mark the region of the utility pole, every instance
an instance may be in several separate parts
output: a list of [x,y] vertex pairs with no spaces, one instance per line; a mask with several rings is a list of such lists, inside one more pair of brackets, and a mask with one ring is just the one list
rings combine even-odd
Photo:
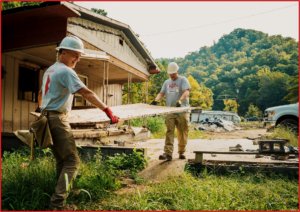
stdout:
[[236,100],[237,104],[237,116],[238,114],[238,99],[239,87],[240,89],[241,85],[236,85],[237,101]]
[[237,116],[238,114],[238,97],[239,89],[236,89],[237,95],[237,102],[236,100],[237,104]]

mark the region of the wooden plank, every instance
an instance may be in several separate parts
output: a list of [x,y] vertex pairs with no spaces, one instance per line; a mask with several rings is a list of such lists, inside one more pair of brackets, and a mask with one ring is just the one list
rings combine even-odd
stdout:
[[100,90],[100,86],[101,86],[100,82],[96,82],[95,88],[95,92],[98,97],[100,98],[100,93],[101,95]]
[[100,96],[99,97],[102,102],[103,100],[103,84],[101,82],[100,87]]
[[[230,151],[226,152],[220,151],[194,151],[194,153],[199,154],[288,154],[288,153],[276,152],[278,153],[274,152],[268,152],[270,153],[264,152],[264,153],[257,151],[249,152],[251,151]],[[291,154],[299,154],[297,153],[289,153]]]
[[[1,129],[3,129],[4,123],[5,106],[5,91],[6,75],[5,77],[1,79]],[[5,69],[6,71],[6,62],[7,56],[4,54],[2,54],[1,59],[1,67],[2,65]]]
[[[128,120],[132,119],[145,117],[179,112],[188,111],[195,109],[201,109],[201,107],[177,107],[157,106],[139,103],[140,104],[123,105],[110,107],[114,114],[114,115],[118,116],[120,121]],[[98,109],[86,109],[84,110],[73,110],[69,112],[68,119],[69,123],[110,123],[110,120],[104,112]],[[38,117],[41,114],[33,112],[31,114]]]
[[13,131],[20,130],[21,128],[21,102],[22,101],[18,100],[18,91],[19,73],[19,59],[15,59],[14,73],[14,77],[13,94]]
[[23,100],[21,103],[21,109],[22,107],[21,114],[21,130],[28,130],[29,128],[29,118],[28,114],[29,108],[29,101],[27,101]]
[[7,56],[6,66],[7,76],[6,74],[5,93],[5,102],[4,109],[5,107],[4,120],[3,131],[10,132],[12,132],[13,128],[13,96],[14,74],[15,58],[11,57],[12,56]]

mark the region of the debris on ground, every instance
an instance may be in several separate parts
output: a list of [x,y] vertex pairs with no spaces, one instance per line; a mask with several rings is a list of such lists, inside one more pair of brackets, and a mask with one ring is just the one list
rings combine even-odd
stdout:
[[244,151],[244,150],[240,144],[235,145],[237,146],[233,146],[229,147],[229,151]]
[[220,132],[229,131],[240,130],[242,129],[233,123],[233,122],[220,119],[214,118],[216,119],[210,119],[206,118],[206,120],[199,125],[195,126],[195,130],[209,131],[212,132]]

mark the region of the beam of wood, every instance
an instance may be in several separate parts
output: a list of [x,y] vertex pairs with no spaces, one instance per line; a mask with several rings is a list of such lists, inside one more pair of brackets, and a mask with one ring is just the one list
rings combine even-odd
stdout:
[[[187,112],[194,109],[199,109],[202,107],[177,107],[157,106],[139,103],[139,104],[124,105],[109,107],[118,118],[119,116],[119,121],[129,120],[137,118],[160,115],[179,112]],[[68,115],[68,119],[69,123],[89,123],[93,124],[102,123],[110,123],[110,120],[104,112],[99,109],[85,109],[81,110],[72,110]],[[36,116],[36,117],[40,116],[40,113],[32,112],[29,114]]]
[[300,154],[298,153],[287,153],[272,151],[274,152],[265,152],[253,151],[249,152],[251,151],[230,151],[226,152],[220,151],[194,151],[194,153],[199,154]]

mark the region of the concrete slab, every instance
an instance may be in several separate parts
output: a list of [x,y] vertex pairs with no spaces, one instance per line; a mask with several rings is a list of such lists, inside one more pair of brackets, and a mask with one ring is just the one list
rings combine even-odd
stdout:
[[[195,159],[195,155],[194,151],[229,151],[229,146],[234,146],[240,144],[244,150],[249,149],[257,149],[260,147],[257,145],[253,145],[252,140],[244,139],[216,139],[212,140],[206,139],[189,139],[187,145],[186,150],[186,154],[187,159]],[[250,155],[252,154],[246,155],[220,155],[220,154],[215,157],[211,156],[211,154],[204,154],[203,157],[204,160],[218,160],[223,161],[221,160],[232,161],[240,161],[263,162],[267,162],[274,161],[267,158],[255,158],[255,155]],[[163,139],[151,139],[144,142],[138,144],[140,145],[133,145],[137,148],[142,147],[147,149],[148,156],[151,158],[158,159],[159,155],[163,153],[164,146],[165,140]],[[178,141],[176,138],[175,141],[173,155],[173,160],[178,157]]]

